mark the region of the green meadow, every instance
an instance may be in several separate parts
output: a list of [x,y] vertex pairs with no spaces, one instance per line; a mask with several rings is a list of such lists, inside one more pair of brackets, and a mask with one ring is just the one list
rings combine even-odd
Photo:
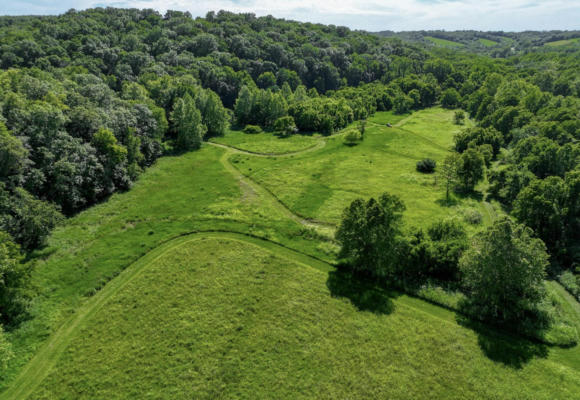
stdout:
[[456,48],[460,47],[464,47],[464,44],[461,43],[448,40],[429,36],[425,36],[424,38],[440,46],[448,47],[452,47]]
[[[364,139],[360,144],[352,147],[345,145],[341,136],[329,137],[324,147],[319,150],[289,157],[258,158],[247,154],[237,154],[232,157],[232,162],[242,173],[266,188],[291,210],[303,217],[335,224],[339,222],[343,209],[355,198],[376,196],[385,191],[397,193],[407,205],[406,218],[410,224],[422,225],[457,213],[458,209],[475,208],[486,218],[490,217],[486,207],[480,202],[470,199],[460,199],[450,208],[444,201],[444,192],[441,185],[437,185],[435,175],[418,173],[415,168],[416,162],[424,158],[431,158],[440,162],[445,158],[452,146],[454,134],[464,127],[453,124],[453,112],[437,108],[419,111],[407,117],[394,116],[390,113],[378,113],[368,121]],[[391,123],[391,129],[385,125]]]
[[106,293],[107,301],[78,329],[52,371],[30,395],[29,399],[150,398],[168,399],[203,398],[253,399],[258,398],[481,398],[536,399],[574,398],[580,383],[578,360],[558,360],[559,354],[540,345],[518,341],[486,331],[464,327],[451,312],[394,292],[389,292],[361,283],[353,286],[343,277],[315,260],[302,260],[285,251],[233,238],[198,237],[187,240],[140,267],[118,290]]
[[[408,207],[404,215],[406,225],[424,226],[436,220],[474,210],[482,215],[482,224],[470,227],[472,233],[491,221],[500,210],[477,196],[445,202],[443,186],[433,176],[416,172],[415,162],[428,157],[440,162],[452,147],[454,133],[463,128],[453,124],[453,112],[436,107],[401,116],[384,111],[368,119],[363,141],[353,147],[344,144],[344,133],[357,128],[355,124],[331,136],[297,135],[285,139],[268,132],[250,135],[236,130],[203,145],[199,151],[163,158],[145,172],[133,188],[75,216],[52,234],[48,247],[35,255],[34,283],[40,294],[31,305],[31,318],[11,334],[16,356],[2,380],[0,399],[122,399],[129,398],[186,399],[326,398],[573,399],[580,391],[580,348],[550,346],[467,320],[459,314],[426,301],[346,276],[332,265],[338,248],[332,237],[342,211],[355,197],[367,198],[387,191],[398,194]],[[553,281],[547,285],[570,329],[580,329],[578,303]]]
[[575,38],[573,39],[569,39],[554,41],[545,43],[546,46],[562,46],[575,44],[580,42],[580,38]]
[[483,38],[479,38],[478,40],[479,42],[480,43],[487,47],[492,47],[498,44],[498,42],[491,40]]

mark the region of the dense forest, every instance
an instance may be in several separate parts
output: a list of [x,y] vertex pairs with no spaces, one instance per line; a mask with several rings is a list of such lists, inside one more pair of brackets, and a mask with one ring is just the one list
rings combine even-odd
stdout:
[[[520,33],[428,32],[378,35],[337,26],[305,23],[219,11],[195,19],[188,13],[169,11],[163,15],[153,10],[98,8],[79,12],[73,10],[56,17],[0,17],[0,321],[8,330],[24,318],[31,289],[26,283],[30,265],[21,261],[43,245],[48,234],[60,221],[131,186],[143,171],[162,156],[199,148],[204,139],[222,135],[229,125],[251,130],[274,130],[290,135],[300,132],[319,132],[328,135],[378,111],[392,110],[400,114],[438,104],[451,109],[462,108],[477,124],[456,136],[455,149],[465,171],[452,188],[469,194],[487,169],[490,197],[498,200],[513,217],[534,231],[521,233],[526,239],[534,235],[546,243],[554,275],[565,271],[563,282],[577,298],[580,293],[576,274],[580,259],[580,45],[544,46],[548,42],[578,38],[578,32]],[[461,52],[427,44],[425,35],[465,44]],[[433,277],[454,280],[457,257],[453,255],[451,272],[447,264],[434,268]],[[468,45],[470,41],[482,39],[499,42],[502,35],[502,46]]]

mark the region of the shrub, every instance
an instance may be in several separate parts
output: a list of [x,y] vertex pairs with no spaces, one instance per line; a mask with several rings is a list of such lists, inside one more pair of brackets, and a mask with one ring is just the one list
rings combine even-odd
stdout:
[[457,125],[463,125],[465,121],[465,113],[461,110],[459,110],[455,112],[454,117],[454,123]]
[[462,211],[463,219],[466,222],[472,225],[477,225],[482,223],[483,216],[482,215],[479,211],[473,208],[469,208]]
[[360,132],[358,131],[350,131],[345,135],[344,142],[345,144],[350,146],[354,146],[355,145],[362,140],[362,136]]
[[261,127],[256,125],[246,125],[244,129],[243,128],[244,133],[249,134],[254,134],[261,133],[262,131]]
[[274,124],[274,130],[284,136],[288,136],[289,135],[297,132],[298,130],[294,121],[293,117],[289,116],[285,116],[277,119]]
[[428,158],[424,159],[417,162],[416,167],[417,171],[424,173],[432,173],[435,171],[436,165],[436,161]]

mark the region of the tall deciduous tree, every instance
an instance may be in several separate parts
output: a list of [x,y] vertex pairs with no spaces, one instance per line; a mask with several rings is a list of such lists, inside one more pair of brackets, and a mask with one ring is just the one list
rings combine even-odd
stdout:
[[171,119],[177,136],[176,143],[177,148],[184,151],[193,150],[200,148],[202,139],[206,131],[206,127],[202,123],[201,113],[196,107],[194,101],[188,93],[184,97],[177,100],[173,111],[171,115]]
[[395,195],[385,193],[376,200],[372,198],[366,202],[361,199],[354,200],[344,211],[342,220],[336,234],[336,238],[342,247],[339,256],[348,260],[356,271],[378,278],[392,277],[395,266],[399,258],[402,243],[401,239],[402,213],[405,209],[403,202]]
[[483,178],[485,169],[485,160],[482,154],[477,150],[469,147],[458,159],[457,175],[463,191],[468,192],[472,191],[477,183]]
[[548,256],[544,243],[539,239],[533,238],[531,229],[522,225],[514,223],[507,216],[497,220],[483,232],[475,236],[472,245],[460,259],[460,267],[464,275],[464,281],[473,312],[477,313],[481,318],[499,322],[515,322],[520,321],[528,315],[535,312],[545,295],[544,283],[545,269],[548,263]]

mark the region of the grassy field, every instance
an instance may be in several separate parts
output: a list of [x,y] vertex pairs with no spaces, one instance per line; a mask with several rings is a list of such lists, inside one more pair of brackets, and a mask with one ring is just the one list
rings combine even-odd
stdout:
[[[428,156],[440,161],[452,146],[453,133],[462,128],[452,124],[453,111],[435,108],[400,116],[385,112],[369,118],[363,143],[352,147],[344,145],[342,132],[329,137],[297,135],[285,140],[269,133],[249,135],[234,131],[195,152],[160,159],[131,189],[68,220],[52,234],[48,247],[36,255],[33,282],[39,293],[32,303],[30,319],[9,335],[17,355],[0,379],[0,400],[28,398],[41,399],[150,398],[570,398],[580,389],[580,351],[578,346],[568,349],[540,345],[461,320],[456,314],[421,300],[357,283],[352,284],[327,263],[334,261],[336,245],[330,238],[343,208],[355,197],[367,197],[387,191],[400,195],[407,205],[406,222],[418,226],[471,208],[480,211],[486,224],[496,211],[488,202],[457,198],[451,207],[443,203],[443,188],[434,185],[434,177],[415,172],[415,161]],[[574,314],[579,328],[578,305],[554,282],[549,289],[562,303],[562,313]]]
[[563,351],[463,326],[451,312],[408,297],[360,284],[347,283],[340,273],[331,272],[317,261],[296,262],[276,249],[268,249],[239,240],[216,237],[185,241],[146,264],[104,302],[100,310],[79,327],[53,371],[31,395],[30,399],[159,398],[214,398],[243,399],[268,398],[437,398],[570,399],[577,395],[580,387],[579,359],[566,359],[557,354]]
[[424,38],[438,45],[448,47],[453,47],[457,48],[458,47],[464,47],[464,44],[457,42],[451,41],[444,39],[427,36],[424,37]]
[[498,43],[498,42],[491,40],[483,38],[480,38],[478,39],[479,43],[480,43],[487,47],[492,47],[497,45]]
[[545,43],[545,46],[561,46],[575,44],[580,42],[580,38],[573,38],[575,39],[570,39],[554,41]]
[[10,335],[16,355],[7,372],[0,377],[2,386],[10,381],[39,345],[89,297],[131,263],[169,239],[192,231],[223,230],[243,232],[264,237],[321,257],[329,257],[321,250],[333,246],[322,241],[313,241],[311,230],[287,216],[275,199],[265,198],[263,192],[258,192],[230,172],[220,161],[226,151],[205,144],[202,150],[177,157],[165,157],[146,172],[129,192],[115,195],[106,202],[90,209],[67,221],[66,225],[57,229],[50,238],[49,245],[37,258],[32,281],[39,292],[31,307],[31,318]]
[[[434,108],[403,117],[385,113],[379,113],[369,120],[363,143],[353,147],[345,146],[341,137],[331,137],[324,148],[306,154],[282,158],[257,158],[250,155],[238,154],[232,157],[232,162],[242,172],[268,189],[294,212],[302,216],[335,224],[339,222],[342,211],[354,198],[376,196],[385,191],[398,194],[407,205],[406,217],[411,224],[422,225],[443,217],[453,215],[461,208],[475,208],[486,218],[490,217],[481,202],[469,199],[462,200],[454,207],[447,207],[443,202],[444,197],[443,188],[435,185],[435,176],[416,172],[415,163],[422,158],[432,158],[439,162],[445,157],[451,147],[454,133],[462,128],[453,124],[453,111]],[[386,121],[396,125],[392,128],[385,127]]]
[[280,137],[271,132],[264,132],[256,134],[247,134],[240,130],[228,130],[226,136],[213,138],[211,140],[213,143],[226,144],[235,148],[255,153],[268,154],[281,154],[303,150],[316,146],[319,142],[320,134],[308,135],[293,135],[286,137]]

